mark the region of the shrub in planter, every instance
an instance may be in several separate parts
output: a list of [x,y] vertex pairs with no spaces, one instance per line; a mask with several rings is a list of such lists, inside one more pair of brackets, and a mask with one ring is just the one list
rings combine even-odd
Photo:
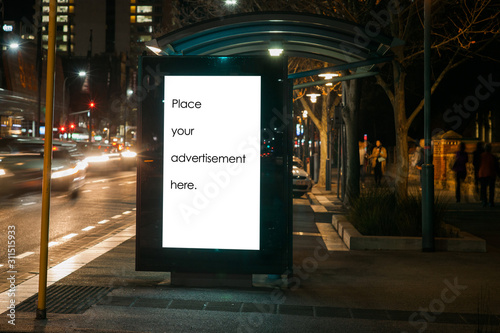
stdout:
[[[363,190],[358,198],[351,200],[351,206],[349,207],[348,216],[349,221],[362,235],[387,236],[421,236],[422,226],[422,200],[420,192],[410,193],[407,197],[398,200],[394,191],[387,187],[379,187]],[[444,227],[444,221],[447,205],[441,198],[435,196],[433,218],[434,216],[435,237],[443,237],[448,236]]]

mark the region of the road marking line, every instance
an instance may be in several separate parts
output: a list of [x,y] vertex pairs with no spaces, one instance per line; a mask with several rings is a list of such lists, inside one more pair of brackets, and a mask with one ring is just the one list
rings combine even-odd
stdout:
[[62,239],[65,239],[66,240],[74,237],[78,235],[79,234],[73,233],[71,233],[67,235],[62,237]]
[[105,187],[102,187],[102,189],[109,189],[111,187],[107,186],[103,186]]
[[17,259],[21,259],[29,256],[34,254],[36,252],[26,252],[20,255],[16,256]]
[[[84,266],[93,260],[116,247],[117,246],[135,236],[135,225],[132,225],[113,236],[90,248],[77,254],[57,265],[49,269],[47,273],[47,287],[53,284]],[[39,273],[16,286],[16,290],[20,292],[16,296],[16,304],[20,303],[32,296],[38,293],[39,277]],[[8,309],[10,302],[9,290],[0,293],[0,314],[5,313]],[[110,246],[110,244],[114,244],[116,246]]]
[[21,204],[24,206],[36,204],[36,202],[28,202],[26,203]]
[[126,211],[121,214],[130,214],[133,212],[129,211]]
[[48,247],[56,246],[57,245],[61,243],[54,241],[52,241],[48,243]]
[[103,220],[96,223],[100,224],[104,224],[110,221],[108,220]]
[[119,214],[121,215],[116,215],[110,218],[114,219],[117,219],[121,217],[123,215]]
[[61,195],[59,196],[55,197],[57,198],[64,198],[67,196],[65,195]]
[[86,190],[82,191],[82,193],[85,193],[93,191],[91,190]]
[[0,267],[3,267],[5,265],[1,264],[0,263]]
[[94,226],[89,226],[87,227],[82,229],[82,231],[88,231],[96,227]]

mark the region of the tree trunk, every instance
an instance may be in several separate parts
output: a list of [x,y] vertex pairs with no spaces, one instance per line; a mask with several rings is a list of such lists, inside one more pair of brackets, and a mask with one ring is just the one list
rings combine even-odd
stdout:
[[392,102],[393,104],[394,116],[396,131],[396,156],[395,189],[397,197],[402,198],[407,196],[408,186],[408,173],[409,169],[408,150],[408,120],[406,115],[405,92],[405,78],[406,74],[402,72],[398,62],[394,61],[393,63],[394,79],[394,98]]
[[346,96],[345,100],[346,104],[343,109],[342,115],[346,128],[347,165],[346,176],[346,203],[349,203],[350,200],[359,196],[360,190],[359,184],[360,176],[358,135],[357,131],[358,125],[360,83],[358,79],[344,82],[345,86],[344,92]]
[[327,142],[328,138],[328,134],[326,130],[320,130],[319,132],[321,144],[320,147],[320,167],[318,180],[318,184],[321,186],[325,186],[326,184],[326,160],[328,156],[328,147]]

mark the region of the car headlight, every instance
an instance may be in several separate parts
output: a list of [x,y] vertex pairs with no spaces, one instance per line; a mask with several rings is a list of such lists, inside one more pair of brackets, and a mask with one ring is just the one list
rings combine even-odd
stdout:
[[82,170],[83,170],[87,169],[88,165],[87,161],[85,160],[81,161],[78,161],[76,167],[77,169]]
[[128,151],[124,151],[122,154],[123,157],[132,158],[137,156],[137,153],[136,152]]
[[77,173],[79,169],[78,167],[74,167],[74,168],[64,170],[53,172],[51,178],[54,179],[61,178],[73,175]]
[[95,156],[87,157],[85,160],[90,163],[97,162],[105,162],[109,160],[109,157],[105,155],[101,155],[99,156]]
[[10,171],[6,169],[1,169],[0,167],[0,177],[12,177],[14,174],[10,172]]

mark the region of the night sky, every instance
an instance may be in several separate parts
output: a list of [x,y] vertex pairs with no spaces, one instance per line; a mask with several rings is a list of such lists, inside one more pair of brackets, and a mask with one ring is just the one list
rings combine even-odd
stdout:
[[4,20],[10,20],[19,21],[23,18],[27,18],[31,22],[33,22],[34,9],[33,8],[35,0],[9,0],[7,1],[3,1],[4,5]]

